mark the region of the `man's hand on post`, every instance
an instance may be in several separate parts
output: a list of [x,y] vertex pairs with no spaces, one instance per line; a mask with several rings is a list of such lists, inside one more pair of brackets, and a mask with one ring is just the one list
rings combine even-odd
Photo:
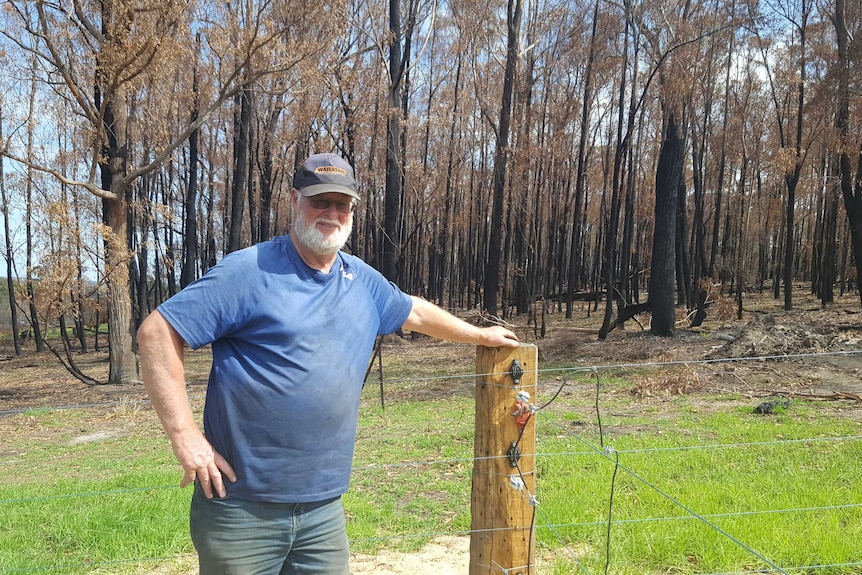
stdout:
[[519,340],[515,333],[508,329],[502,326],[491,326],[481,329],[482,337],[486,341],[480,345],[487,347],[519,347]]

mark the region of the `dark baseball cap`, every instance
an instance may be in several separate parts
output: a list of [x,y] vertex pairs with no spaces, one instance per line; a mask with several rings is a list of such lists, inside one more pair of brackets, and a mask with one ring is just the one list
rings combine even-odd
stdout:
[[358,200],[361,199],[357,189],[353,168],[346,160],[334,153],[321,153],[310,156],[297,170],[294,176],[293,186],[302,195],[308,197],[330,192],[336,192],[348,195]]

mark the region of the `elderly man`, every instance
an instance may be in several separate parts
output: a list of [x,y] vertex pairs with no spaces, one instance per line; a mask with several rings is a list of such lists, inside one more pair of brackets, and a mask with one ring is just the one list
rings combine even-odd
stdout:
[[[341,495],[348,489],[363,378],[376,336],[402,328],[453,341],[493,347],[519,345],[515,333],[501,327],[478,328],[423,300],[405,294],[364,261],[340,251],[351,234],[355,207],[360,198],[351,165],[334,153],[310,156],[295,173],[291,198],[293,225],[290,233],[231,254],[148,316],[138,331],[143,381],[184,473],[180,486],[194,483],[189,526],[203,575],[347,574],[349,553]],[[196,425],[184,387],[183,345],[196,349],[212,343],[212,362],[204,411],[204,432]]]

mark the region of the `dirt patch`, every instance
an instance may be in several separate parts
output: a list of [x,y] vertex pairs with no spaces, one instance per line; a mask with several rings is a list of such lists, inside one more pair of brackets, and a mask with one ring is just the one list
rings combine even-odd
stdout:
[[126,432],[122,429],[115,428],[113,429],[108,429],[89,434],[81,435],[74,437],[66,442],[67,445],[77,445],[85,443],[90,443],[108,440],[122,436]]
[[417,552],[408,554],[388,551],[383,551],[375,555],[352,554],[350,568],[354,575],[387,573],[385,574],[410,575],[432,573],[436,575],[466,575],[469,571],[469,537],[441,537],[431,541]]

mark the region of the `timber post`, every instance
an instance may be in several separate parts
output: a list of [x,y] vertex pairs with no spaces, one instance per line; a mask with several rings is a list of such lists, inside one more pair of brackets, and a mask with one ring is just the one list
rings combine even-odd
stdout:
[[494,348],[478,347],[476,365],[474,464],[472,477],[470,562],[469,575],[491,575],[502,573],[513,575],[535,575],[535,535],[534,506],[538,504],[536,498],[536,421],[534,404],[537,382],[538,348],[531,344],[523,344],[516,348]]

